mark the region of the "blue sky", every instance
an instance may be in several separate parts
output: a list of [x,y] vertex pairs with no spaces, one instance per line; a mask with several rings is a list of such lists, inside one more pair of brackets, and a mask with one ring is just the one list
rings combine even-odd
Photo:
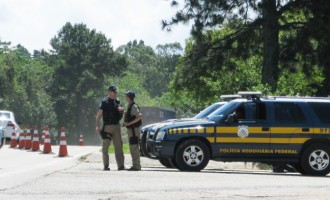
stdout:
[[104,34],[112,40],[112,44],[114,48],[124,44],[135,39],[144,41],[146,45],[154,47],[159,44],[178,42],[183,46],[190,33],[190,25],[179,25],[173,27],[172,32],[168,32],[161,30],[161,19],[170,19],[175,13],[176,9],[170,6],[170,1],[166,0],[0,0],[0,41],[12,41],[12,47],[20,43],[30,51],[43,49],[48,50],[51,48],[49,44],[50,39],[54,37],[66,22],[86,24],[89,29],[94,29]]

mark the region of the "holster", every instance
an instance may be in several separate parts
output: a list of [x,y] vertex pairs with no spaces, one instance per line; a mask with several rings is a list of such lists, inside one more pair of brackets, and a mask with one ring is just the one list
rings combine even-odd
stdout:
[[108,139],[111,140],[112,139],[110,135],[110,133],[105,132],[104,127],[105,129],[105,125],[103,125],[102,129],[100,131],[101,138],[104,140],[104,139]]
[[138,144],[139,143],[139,139],[138,138],[135,134],[135,130],[133,126],[132,131],[133,134],[132,137],[129,138],[129,144],[134,145]]

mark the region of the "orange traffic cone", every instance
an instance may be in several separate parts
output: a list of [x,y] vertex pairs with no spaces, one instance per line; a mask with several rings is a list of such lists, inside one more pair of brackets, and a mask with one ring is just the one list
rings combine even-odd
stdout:
[[45,128],[42,132],[42,134],[40,142],[41,145],[44,145],[45,133]]
[[68,155],[67,148],[65,133],[65,129],[63,126],[61,129],[60,143],[59,152],[59,157],[63,157]]
[[[16,135],[15,130],[13,130],[11,137],[10,146],[10,148],[16,148],[17,144],[17,139]],[[14,127],[12,128],[14,129]]]
[[80,134],[79,145],[82,146],[84,145],[83,136],[81,132]]
[[19,149],[23,149],[25,146],[25,137],[24,130],[21,130],[21,132],[19,138]]
[[44,154],[52,152],[51,143],[50,137],[49,130],[48,126],[46,126],[44,131],[45,137],[44,142],[43,153],[46,153]]
[[27,132],[25,138],[25,148],[26,150],[31,149],[32,145],[31,138],[31,130],[29,126],[28,125]]
[[34,131],[32,145],[32,151],[36,151],[40,150],[39,140],[37,126],[35,126]]

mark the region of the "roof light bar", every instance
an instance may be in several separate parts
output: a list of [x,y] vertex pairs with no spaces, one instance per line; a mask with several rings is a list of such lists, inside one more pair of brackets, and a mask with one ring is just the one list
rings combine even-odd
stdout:
[[229,101],[235,99],[243,97],[242,96],[237,94],[235,95],[222,95],[221,94],[220,99],[224,101]]
[[238,95],[240,95],[244,98],[257,98],[255,97],[259,98],[262,94],[262,92],[260,91],[240,91],[239,93],[238,91]]

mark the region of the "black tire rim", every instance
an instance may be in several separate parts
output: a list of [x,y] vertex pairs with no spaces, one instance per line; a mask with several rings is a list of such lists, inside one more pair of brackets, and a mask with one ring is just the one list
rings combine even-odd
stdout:
[[198,146],[193,145],[186,148],[183,153],[183,159],[186,164],[193,167],[196,166],[200,165],[203,162],[204,158],[204,153],[202,149]]
[[309,157],[309,164],[313,170],[320,171],[325,170],[329,165],[329,155],[326,151],[322,150],[316,150],[312,152]]

